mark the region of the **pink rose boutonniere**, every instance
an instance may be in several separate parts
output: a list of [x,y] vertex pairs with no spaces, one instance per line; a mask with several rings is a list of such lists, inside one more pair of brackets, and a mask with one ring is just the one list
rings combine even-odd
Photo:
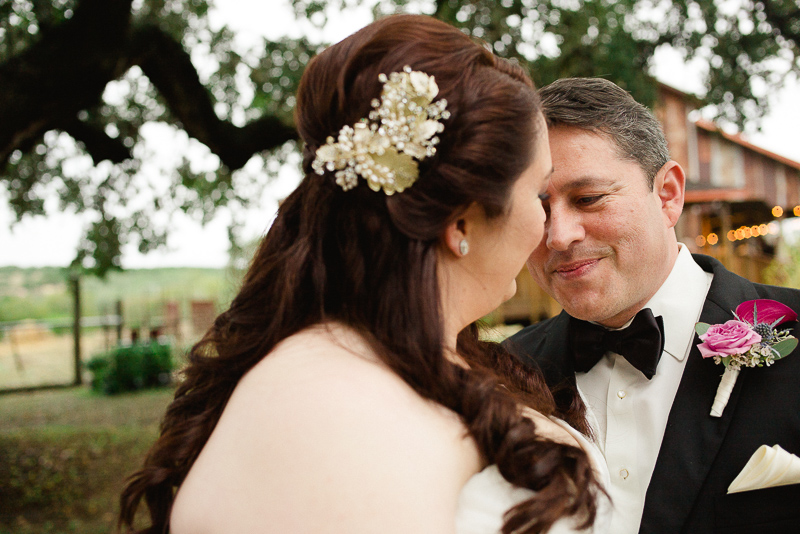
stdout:
[[776,330],[775,327],[786,322],[797,320],[797,314],[787,306],[774,300],[760,299],[745,302],[739,305],[734,313],[735,320],[730,320],[723,324],[710,325],[702,322],[697,323],[695,329],[702,342],[698,346],[703,358],[713,358],[716,364],[723,364],[725,369],[711,409],[710,416],[721,417],[742,366],[749,367],[769,366],[792,352],[798,344],[798,340],[786,330]]

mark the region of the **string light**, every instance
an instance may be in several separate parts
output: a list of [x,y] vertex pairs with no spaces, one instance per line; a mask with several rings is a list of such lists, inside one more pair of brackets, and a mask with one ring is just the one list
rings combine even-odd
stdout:
[[[736,229],[729,230],[726,234],[727,239],[732,242],[772,234],[774,235],[780,233],[780,226],[775,220],[768,223],[757,224],[750,226],[742,226]],[[707,235],[700,235],[696,236],[695,241],[698,247],[703,247],[707,245],[716,245],[720,239],[714,232]],[[784,214],[784,210],[780,205],[776,205],[770,210],[774,218],[781,218]],[[792,208],[792,214],[800,218],[800,203]]]
[[[755,237],[765,236],[769,234],[777,234],[780,229],[778,224],[773,221],[768,224],[764,224],[749,226],[742,226],[734,230],[729,230],[726,235],[727,240],[733,242],[748,239]],[[694,239],[698,247],[703,247],[707,244],[712,246],[718,244],[719,238],[716,233],[711,233],[706,236],[700,234]]]

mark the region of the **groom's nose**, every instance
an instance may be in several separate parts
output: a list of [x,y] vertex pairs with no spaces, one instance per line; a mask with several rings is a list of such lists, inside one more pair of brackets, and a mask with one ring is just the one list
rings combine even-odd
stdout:
[[574,211],[566,207],[551,203],[550,209],[545,226],[545,238],[548,249],[559,251],[566,251],[574,243],[583,240],[585,236],[585,231],[582,219],[581,214]]

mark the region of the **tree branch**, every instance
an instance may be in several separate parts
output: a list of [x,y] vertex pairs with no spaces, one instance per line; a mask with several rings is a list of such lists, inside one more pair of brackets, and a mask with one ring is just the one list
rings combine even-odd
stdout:
[[52,0],[32,0],[32,7],[39,27],[40,33],[47,33],[56,26],[54,23]]
[[131,0],[82,0],[76,5],[73,17],[49,31],[47,35],[24,51],[0,65],[0,162],[5,162],[13,151],[39,138],[57,124],[76,116],[79,111],[92,107],[98,103],[108,82],[116,77],[118,62],[130,21]]
[[113,163],[120,163],[132,157],[130,149],[124,145],[120,139],[110,137],[105,133],[101,127],[89,124],[80,120],[77,117],[56,126],[64,131],[76,140],[81,142],[93,160],[95,164],[106,159]]
[[169,35],[155,25],[148,24],[134,27],[131,35],[130,62],[140,66],[144,73],[166,101],[173,115],[180,121],[183,128],[188,134],[204,144],[231,170],[241,168],[255,153],[277,147],[297,136],[295,129],[272,116],[265,116],[240,128],[226,121],[220,120],[214,111],[212,99],[206,87],[202,85],[189,56],[180,44]]
[[777,2],[765,0],[762,3],[767,22],[774,28],[778,30],[784,38],[793,42],[796,55],[800,49],[800,27],[797,23],[800,18],[800,7],[791,8],[785,3],[779,6]]

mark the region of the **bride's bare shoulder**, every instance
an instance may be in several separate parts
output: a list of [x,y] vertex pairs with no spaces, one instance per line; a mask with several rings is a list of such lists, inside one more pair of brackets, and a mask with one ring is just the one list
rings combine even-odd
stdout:
[[242,379],[231,400],[232,408],[242,407],[247,413],[252,413],[251,404],[258,403],[262,415],[269,418],[298,417],[316,419],[318,413],[336,417],[343,424],[360,424],[359,421],[368,420],[373,427],[388,425],[430,426],[447,428],[455,425],[462,431],[460,420],[452,412],[421,397],[380,359],[362,336],[346,327],[334,323],[309,328],[283,341]]
[[335,323],[329,323],[309,327],[283,340],[242,379],[240,386],[247,387],[249,382],[280,381],[286,376],[300,373],[305,380],[324,379],[331,370],[338,369],[344,373],[383,373],[388,371],[363,337],[352,329]]
[[239,382],[233,397],[259,398],[262,406],[290,402],[300,409],[304,406],[311,405],[323,410],[332,409],[339,403],[359,402],[367,398],[373,403],[416,404],[422,400],[410,387],[381,360],[363,337],[351,329],[337,324],[315,325],[282,341]]
[[413,518],[422,509],[427,520],[439,525],[449,520],[461,485],[480,467],[478,454],[457,415],[421,397],[376,357],[363,338],[349,329],[322,327],[311,328],[284,340],[240,381],[215,429],[177,496],[173,519],[207,526],[234,516],[243,532],[267,516],[278,533],[301,521],[304,530],[318,532],[336,531],[365,532],[380,530],[388,523],[397,526],[397,532],[430,531],[430,523],[421,531]]

